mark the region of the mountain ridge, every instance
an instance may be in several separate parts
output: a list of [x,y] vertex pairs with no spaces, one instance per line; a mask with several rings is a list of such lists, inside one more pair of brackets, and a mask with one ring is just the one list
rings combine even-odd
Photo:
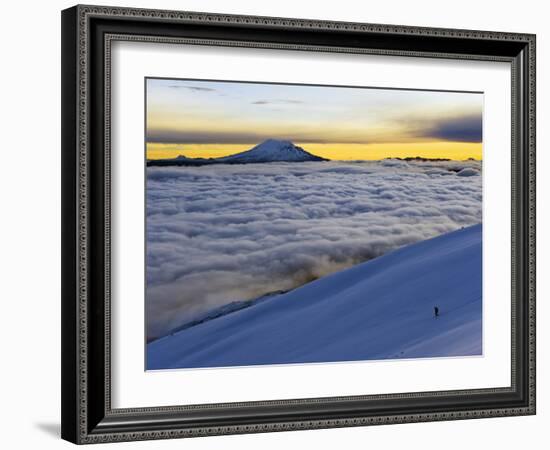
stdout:
[[180,155],[174,158],[151,160],[147,160],[147,166],[195,166],[217,164],[241,164],[258,163],[283,162],[329,161],[328,159],[317,156],[292,143],[291,141],[275,139],[270,138],[264,141],[248,150],[218,158],[189,158],[184,155]]

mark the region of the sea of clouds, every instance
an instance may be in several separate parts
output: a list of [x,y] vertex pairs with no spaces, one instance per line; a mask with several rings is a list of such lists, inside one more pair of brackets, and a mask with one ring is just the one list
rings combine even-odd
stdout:
[[288,290],[320,277],[381,255],[398,247],[480,222],[482,218],[482,190],[481,163],[476,161],[458,162],[407,162],[399,160],[387,160],[379,162],[336,162],[280,163],[191,167],[148,167],[147,172],[147,279],[146,302],[148,340],[160,337],[209,310],[234,301],[252,299],[273,291]]

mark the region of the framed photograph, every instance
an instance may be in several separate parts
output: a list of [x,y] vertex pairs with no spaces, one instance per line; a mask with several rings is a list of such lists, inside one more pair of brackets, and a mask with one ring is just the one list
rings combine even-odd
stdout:
[[78,6],[62,11],[62,437],[78,444],[535,414],[535,35],[523,34],[90,6]]

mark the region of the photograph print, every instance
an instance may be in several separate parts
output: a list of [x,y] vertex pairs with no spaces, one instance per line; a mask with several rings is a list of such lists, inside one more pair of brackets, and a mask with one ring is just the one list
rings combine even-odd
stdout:
[[146,370],[183,369],[452,357],[482,356],[482,140],[483,92],[475,92],[183,79],[145,78],[146,239],[145,336]]

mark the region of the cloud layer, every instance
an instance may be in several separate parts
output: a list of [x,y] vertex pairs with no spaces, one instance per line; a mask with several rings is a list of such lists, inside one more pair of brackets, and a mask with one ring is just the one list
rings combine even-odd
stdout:
[[466,142],[482,142],[482,119],[481,115],[473,115],[447,120],[442,120],[436,123],[432,130],[428,133],[425,134],[432,138],[451,141]]
[[[382,162],[277,163],[256,165],[148,168],[147,193],[147,326],[149,339],[161,336],[207,310],[237,300],[251,299],[272,291],[290,289],[319,277],[375,257],[395,248],[469,225],[481,222],[482,190],[479,162],[396,163]],[[472,176],[456,176],[465,167]]]
[[[162,128],[148,127],[146,136],[147,142],[162,143],[179,143],[210,144],[231,143],[240,144],[244,143],[255,144],[268,138],[286,139],[299,142],[316,143],[329,143],[366,144],[396,142],[407,142],[438,141],[482,143],[482,117],[480,113],[445,117],[416,119],[405,114],[401,117],[396,117],[387,124],[387,129],[394,130],[389,133],[385,130],[367,129],[352,130],[342,128],[341,132],[333,131],[327,137],[315,127],[304,127],[298,130],[289,131],[287,127],[277,128],[264,128],[258,127],[259,132],[251,132],[247,129],[242,130],[234,126],[229,129],[220,130],[204,129],[183,130],[178,122],[178,128]],[[282,100],[259,100],[250,103],[254,105],[298,105],[304,102],[299,101],[280,99]],[[401,130],[401,135],[397,134],[397,130]],[[211,121],[204,124],[209,125]]]

